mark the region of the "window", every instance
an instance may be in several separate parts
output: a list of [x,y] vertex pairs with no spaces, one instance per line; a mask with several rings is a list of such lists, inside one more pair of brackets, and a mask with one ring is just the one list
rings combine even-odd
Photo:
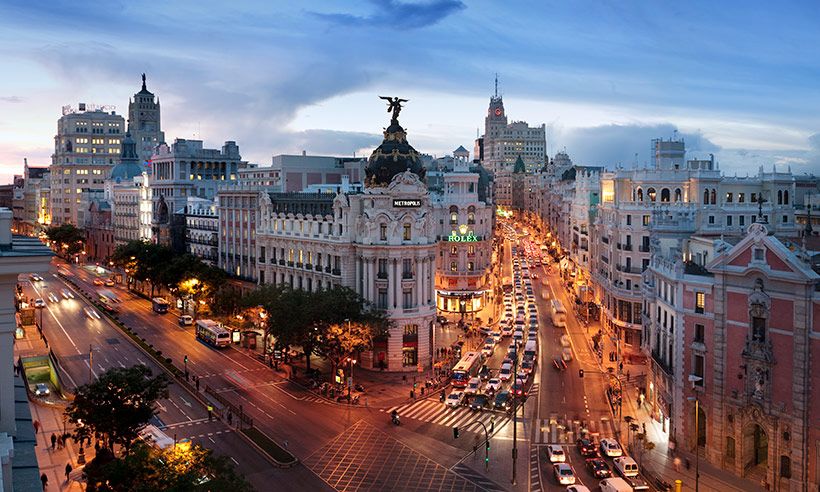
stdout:
[[403,227],[403,240],[408,241],[412,240],[411,239],[411,224],[404,224]]
[[378,291],[377,301],[377,305],[379,309],[388,309],[388,304],[387,289],[381,288]]
[[475,214],[473,213],[468,213],[468,219],[467,221],[469,225],[475,224]]
[[666,188],[663,188],[661,192],[661,201],[664,202],[669,202],[670,200],[670,190]]
[[674,194],[674,198],[675,202],[680,202],[682,199],[682,193],[680,188],[676,188]]
[[652,202],[655,202],[656,200],[656,190],[653,188],[649,188],[647,191],[647,195],[648,199]]
[[414,304],[413,297],[413,293],[412,289],[405,289],[402,293],[403,304],[403,308],[406,309],[412,308]]
[[699,343],[704,343],[705,339],[705,329],[704,325],[700,324],[695,324],[694,335],[694,342]]
[[709,202],[709,193],[708,189],[706,190],[704,190],[703,200],[703,204],[708,204]]
[[782,223],[784,223],[784,224],[788,223],[788,217],[787,215],[783,215],[782,218]]
[[474,272],[474,262],[470,261],[467,264],[467,270],[472,272],[473,270]]
[[450,249],[450,254],[452,255],[456,255],[458,252],[457,246],[453,245]]
[[780,460],[780,477],[790,479],[792,475],[791,470],[791,461],[789,456],[785,455],[781,455]]
[[697,386],[703,388],[704,384],[704,367],[705,359],[703,355],[694,355],[693,371],[694,375],[701,378],[693,383]]
[[642,222],[643,226],[648,226],[650,221],[650,216],[648,215],[644,215],[642,219]]
[[752,317],[752,340],[757,342],[761,342],[765,341],[766,335],[766,319],[762,317]]
[[739,193],[738,194],[738,203],[744,203],[745,201],[745,193],[741,192]]
[[715,224],[715,217],[711,215],[708,218],[708,223],[711,224]]
[[404,328],[403,335],[406,336],[417,336],[418,334],[418,325],[414,324],[409,324],[411,325],[405,325]]
[[733,218],[731,215],[727,215],[729,216],[726,216],[726,225],[728,226],[732,226],[733,224]]
[[261,246],[260,249],[259,261],[260,263],[264,263],[266,260],[265,261],[266,255],[266,248],[265,246]]
[[469,245],[468,248],[468,255],[474,255],[475,253],[475,246],[473,245]]
[[408,258],[402,259],[402,270],[403,278],[407,279],[412,278],[413,273],[413,269],[412,260]]
[[732,203],[733,201],[733,193],[731,192],[727,192],[725,202],[728,203]]
[[457,270],[457,262],[453,261],[450,264],[450,271],[452,272],[456,272]]
[[713,205],[717,204],[716,203],[716,190],[714,189],[712,189],[710,193],[710,203]]
[[387,278],[387,259],[381,258],[379,259],[378,260],[378,277],[381,278]]
[[763,248],[754,248],[753,251],[753,257],[754,261],[761,261],[761,262],[765,260],[765,249]]
[[751,202],[753,203],[757,203],[757,194],[755,193],[751,193]]
[[695,312],[698,313],[704,313],[705,307],[705,293],[701,292],[697,292],[696,295],[696,301]]
[[380,224],[380,240],[382,240],[382,241],[386,240],[387,232],[387,228],[386,224]]
[[453,225],[457,224],[458,220],[458,214],[456,213],[451,213],[450,218],[450,224]]
[[741,215],[738,217],[739,221],[739,226],[744,226],[745,224],[745,216]]
[[627,215],[626,218],[626,224],[627,226],[631,226],[632,224],[631,217],[632,217],[631,215]]

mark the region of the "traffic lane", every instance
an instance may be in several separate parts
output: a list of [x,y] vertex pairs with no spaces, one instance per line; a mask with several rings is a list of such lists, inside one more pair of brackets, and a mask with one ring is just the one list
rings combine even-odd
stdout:
[[[125,368],[138,364],[145,364],[156,374],[162,370],[148,358],[111,324],[109,320],[101,315],[101,319],[90,319],[84,310],[88,305],[79,294],[75,293],[75,299],[63,299],[57,303],[49,302],[44,309],[49,313],[44,318],[43,327],[55,353],[58,357],[69,381],[74,387],[86,383],[106,370],[115,367]],[[171,385],[168,399],[161,399],[158,403],[163,421],[175,422],[197,418],[196,411],[184,397],[183,392]],[[31,286],[32,292],[43,296],[48,289],[62,290],[71,288],[56,279],[43,286]]]

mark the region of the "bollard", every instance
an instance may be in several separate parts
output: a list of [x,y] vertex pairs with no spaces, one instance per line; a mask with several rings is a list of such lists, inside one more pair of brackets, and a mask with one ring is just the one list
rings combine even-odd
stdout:
[[675,492],[681,492],[682,488],[682,482],[680,479],[676,479],[678,480],[675,480]]

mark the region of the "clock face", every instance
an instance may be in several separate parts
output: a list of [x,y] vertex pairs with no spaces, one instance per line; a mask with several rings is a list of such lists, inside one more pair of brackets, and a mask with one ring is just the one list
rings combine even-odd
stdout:
[[502,109],[500,108],[496,108],[495,111],[495,115],[497,116],[501,116],[502,114]]

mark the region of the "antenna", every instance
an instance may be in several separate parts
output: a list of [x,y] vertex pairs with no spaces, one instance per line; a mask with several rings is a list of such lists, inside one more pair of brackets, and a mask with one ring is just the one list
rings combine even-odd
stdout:
[[498,98],[498,74],[496,71],[495,76],[495,98]]

